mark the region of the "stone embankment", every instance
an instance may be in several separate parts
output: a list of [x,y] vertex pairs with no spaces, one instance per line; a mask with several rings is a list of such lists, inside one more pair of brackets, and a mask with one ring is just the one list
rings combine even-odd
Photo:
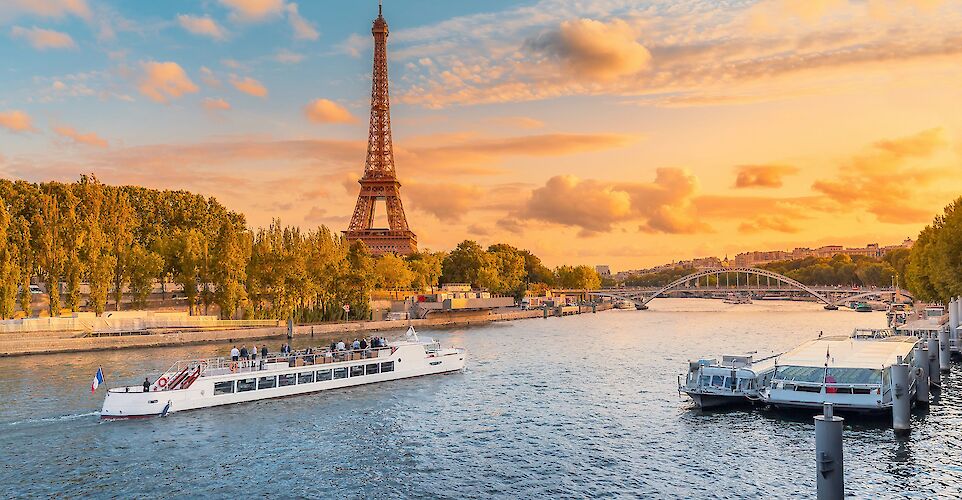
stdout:
[[[36,354],[45,354],[116,349],[157,347],[213,343],[224,343],[287,337],[287,327],[252,328],[190,331],[171,331],[160,333],[108,336],[85,336],[84,332],[32,332],[25,334],[0,334],[0,357]],[[418,328],[462,326],[492,322],[544,317],[545,313],[541,310],[515,310],[477,311],[419,319],[399,321],[363,321],[295,326],[295,338],[310,334],[319,342],[325,339],[332,339],[355,333],[396,330],[402,331],[411,326]],[[581,307],[581,312],[592,313],[592,307]],[[608,308],[599,305],[598,310]]]

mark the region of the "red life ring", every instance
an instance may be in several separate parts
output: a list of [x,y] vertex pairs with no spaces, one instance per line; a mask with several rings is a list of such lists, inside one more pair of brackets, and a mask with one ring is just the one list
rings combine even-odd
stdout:
[[159,378],[156,383],[158,387],[162,388],[166,387],[167,383],[167,379],[164,377]]
[[233,361],[230,365],[230,370],[232,373],[237,372],[238,368],[238,363],[234,362]]

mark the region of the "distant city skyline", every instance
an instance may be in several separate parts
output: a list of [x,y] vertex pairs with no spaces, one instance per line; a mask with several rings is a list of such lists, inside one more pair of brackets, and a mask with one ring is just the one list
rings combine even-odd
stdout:
[[[962,64],[962,0],[886,0],[813,2],[762,0],[723,5],[705,0],[576,2],[563,0],[459,2],[386,1],[383,12],[391,27],[389,41],[394,142],[405,210],[421,249],[449,249],[465,238],[532,249],[550,265],[583,264],[632,269],[703,255],[734,255],[748,250],[896,242],[912,237],[962,191]],[[0,176],[11,179],[72,181],[91,172],[107,183],[189,190],[216,198],[258,227],[278,216],[285,224],[347,228],[364,165],[371,70],[371,22],[377,15],[377,2],[295,2],[284,0],[125,2],[117,0],[16,0],[0,4],[0,57],[5,60],[0,85]]]

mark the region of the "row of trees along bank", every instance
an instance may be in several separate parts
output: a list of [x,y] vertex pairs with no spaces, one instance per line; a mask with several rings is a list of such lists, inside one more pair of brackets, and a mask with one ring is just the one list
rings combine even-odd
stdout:
[[933,302],[948,302],[951,298],[962,296],[962,198],[958,198],[944,209],[943,213],[935,217],[931,225],[925,227],[920,233],[912,249],[907,269],[907,286],[917,300]]
[[362,243],[349,244],[325,226],[307,232],[275,221],[269,227],[249,231],[244,216],[226,209],[217,200],[183,191],[162,191],[132,186],[106,186],[92,176],[82,176],[78,182],[67,184],[0,180],[0,318],[6,319],[31,308],[30,283],[43,283],[49,295],[49,312],[90,310],[100,315],[109,307],[145,308],[155,282],[173,283],[183,290],[191,314],[201,307],[206,314],[214,305],[222,317],[293,318],[299,321],[333,320],[342,316],[341,305],[350,304],[353,317],[367,316],[371,291],[376,288],[425,290],[437,287],[439,281],[469,283],[496,293],[520,297],[531,287],[597,288],[601,282],[596,272],[587,266],[548,268],[533,253],[500,243],[484,249],[476,242],[464,241],[449,253],[425,251],[403,258],[391,254],[375,259]]

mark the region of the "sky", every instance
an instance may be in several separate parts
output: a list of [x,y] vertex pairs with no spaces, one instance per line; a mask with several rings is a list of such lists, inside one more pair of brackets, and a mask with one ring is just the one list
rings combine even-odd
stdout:
[[[894,244],[913,236],[962,190],[962,0],[587,0],[465,1],[385,0],[396,164],[408,221],[422,249],[448,250],[465,238],[488,244],[504,242],[532,250],[548,264],[607,264],[617,271],[685,259],[800,246]],[[90,172],[106,183],[188,190],[215,197],[259,228],[278,218],[285,224],[346,230],[363,172],[369,111],[374,1],[213,0],[148,2],[96,0],[3,0],[0,13],[0,176],[11,179],[73,181]]]

